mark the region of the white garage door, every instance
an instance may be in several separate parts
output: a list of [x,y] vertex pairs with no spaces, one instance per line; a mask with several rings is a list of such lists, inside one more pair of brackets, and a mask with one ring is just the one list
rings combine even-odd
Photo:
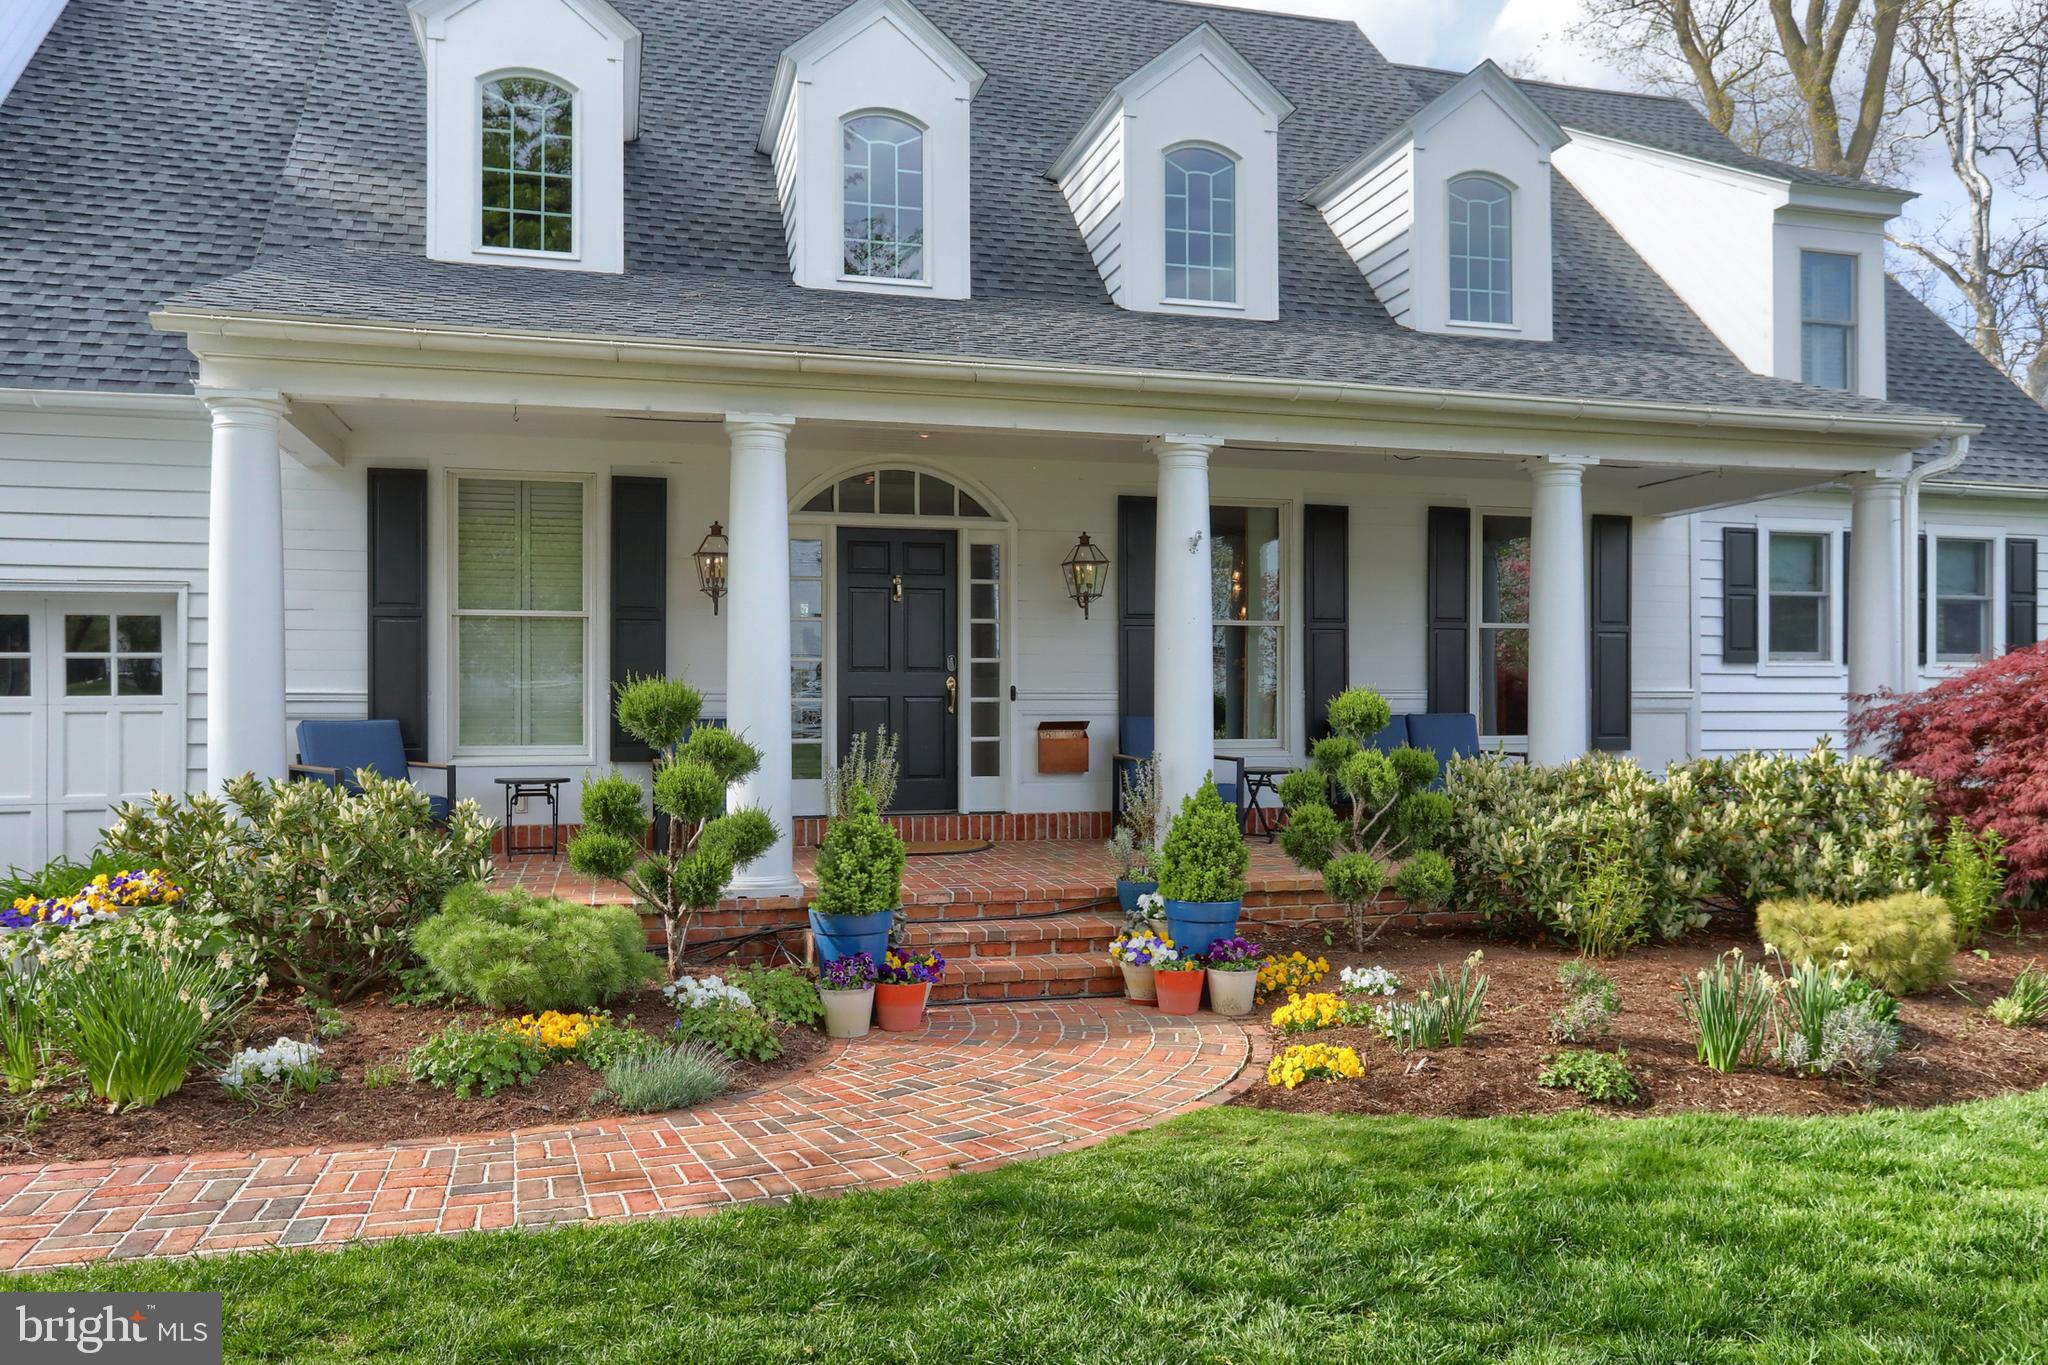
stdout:
[[95,846],[113,805],[162,789],[184,788],[181,723],[181,677],[172,600],[142,597],[30,596],[0,594],[0,867],[35,867],[59,854],[81,859]]

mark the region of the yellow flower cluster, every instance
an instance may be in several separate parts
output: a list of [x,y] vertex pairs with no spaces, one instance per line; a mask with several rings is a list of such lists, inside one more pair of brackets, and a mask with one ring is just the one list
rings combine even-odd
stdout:
[[1333,1081],[1340,1078],[1358,1078],[1364,1076],[1365,1066],[1354,1049],[1326,1044],[1292,1045],[1270,1061],[1267,1072],[1267,1084],[1282,1085],[1290,1091],[1307,1080]]
[[1326,993],[1299,995],[1290,992],[1289,999],[1275,1010],[1271,1017],[1272,1027],[1283,1033],[1298,1033],[1336,1026],[1344,1021],[1344,1004],[1337,995]]
[[506,1021],[502,1026],[506,1031],[520,1034],[539,1043],[541,1047],[551,1052],[572,1053],[580,1049],[593,1033],[605,1026],[606,1021],[600,1014],[566,1013],[550,1010],[537,1015],[527,1014],[514,1021]]
[[1258,1003],[1264,1003],[1267,997],[1284,993],[1291,994],[1320,980],[1329,970],[1328,960],[1321,956],[1311,959],[1298,950],[1285,957],[1268,957],[1260,966],[1258,976]]

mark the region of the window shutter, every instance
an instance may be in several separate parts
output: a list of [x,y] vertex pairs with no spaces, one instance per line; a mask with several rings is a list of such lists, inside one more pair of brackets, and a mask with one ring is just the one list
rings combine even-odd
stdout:
[[424,470],[371,468],[368,474],[368,711],[371,719],[397,719],[408,759],[427,759],[427,654],[426,631],[427,553],[427,475]]
[[1927,662],[1928,578],[1928,540],[1925,533],[1920,533],[1917,546],[1917,605],[1918,613],[1916,630],[1918,663],[1924,666]]
[[1759,657],[1758,531],[1753,527],[1723,527],[1722,628],[1722,660],[1730,664],[1756,664]]
[[1460,507],[1430,507],[1427,514],[1426,617],[1427,710],[1432,713],[1469,713],[1474,709],[1471,704],[1470,630],[1471,626],[1470,557],[1472,526],[1471,510]]
[[2030,538],[2011,538],[2006,541],[2007,561],[2007,639],[2008,651],[2032,646],[2038,639],[2038,541]]
[[1156,547],[1156,499],[1126,495],[1118,500],[1119,658],[1120,716],[1151,716],[1154,708],[1154,671],[1153,638],[1155,611]]
[[[616,686],[631,676],[661,675],[667,671],[666,630],[667,602],[667,480],[659,477],[614,476],[611,481],[611,545],[610,568],[611,599],[609,680]],[[647,761],[653,754],[648,746],[622,730],[613,714],[607,717],[614,761]]]
[[1305,627],[1303,670],[1307,733],[1311,742],[1328,735],[1327,704],[1348,686],[1348,507],[1311,504],[1304,509]]
[[1632,746],[1631,604],[1632,594],[1631,571],[1632,519],[1626,516],[1598,515],[1591,518],[1591,609],[1589,614],[1591,661],[1591,738],[1594,749],[1621,752]]

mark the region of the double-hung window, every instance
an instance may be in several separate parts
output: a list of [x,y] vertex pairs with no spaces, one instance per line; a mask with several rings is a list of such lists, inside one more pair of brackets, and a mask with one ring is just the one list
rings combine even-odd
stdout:
[[1992,617],[1993,582],[1992,541],[1939,538],[1934,541],[1934,573],[1933,596],[1935,657],[1938,662],[1970,662],[1989,656],[1995,648]]
[[1281,509],[1274,506],[1216,506],[1211,507],[1212,641],[1214,738],[1223,741],[1278,741],[1284,662]]
[[582,749],[587,747],[586,706],[588,612],[585,537],[586,483],[579,479],[464,477],[456,479],[454,623],[458,746],[465,749]]
[[1831,658],[1832,621],[1829,540],[1827,533],[1774,531],[1768,533],[1768,561],[1767,658],[1782,662],[1825,662]]
[[1531,572],[1531,520],[1528,516],[1486,515],[1481,522],[1478,626],[1480,665],[1481,730],[1488,737],[1522,737],[1528,735],[1529,639]]
[[1837,253],[1807,250],[1800,253],[1801,380],[1812,385],[1843,390],[1856,387],[1856,257]]

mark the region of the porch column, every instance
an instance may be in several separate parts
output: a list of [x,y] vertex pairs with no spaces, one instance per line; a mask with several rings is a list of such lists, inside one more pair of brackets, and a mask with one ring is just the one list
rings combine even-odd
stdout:
[[1168,434],[1153,445],[1158,464],[1154,643],[1155,743],[1160,759],[1160,785],[1164,811],[1169,819],[1185,797],[1196,791],[1213,767],[1214,745],[1211,645],[1210,497],[1208,459],[1219,438]]
[[1585,753],[1589,743],[1588,585],[1582,483],[1585,467],[1597,461],[1580,457],[1547,456],[1533,468],[1533,481],[1528,705],[1530,762],[1545,765],[1567,762]]
[[224,780],[247,773],[280,780],[287,774],[287,752],[280,434],[284,404],[279,394],[201,390],[212,419],[208,538],[207,631],[207,787],[217,795]]
[[1871,474],[1851,478],[1852,497],[1849,578],[1847,586],[1847,690],[1851,698],[1899,688],[1900,639],[1905,615],[1900,593],[1899,551],[1904,510],[1904,481],[1899,477]]
[[796,895],[800,887],[793,870],[788,511],[786,448],[793,417],[728,413],[725,424],[730,444],[728,590],[726,601],[726,707],[728,727],[754,744],[763,756],[758,771],[729,790],[728,807],[756,806],[766,811],[782,835],[774,847],[737,875],[729,894],[756,897]]

